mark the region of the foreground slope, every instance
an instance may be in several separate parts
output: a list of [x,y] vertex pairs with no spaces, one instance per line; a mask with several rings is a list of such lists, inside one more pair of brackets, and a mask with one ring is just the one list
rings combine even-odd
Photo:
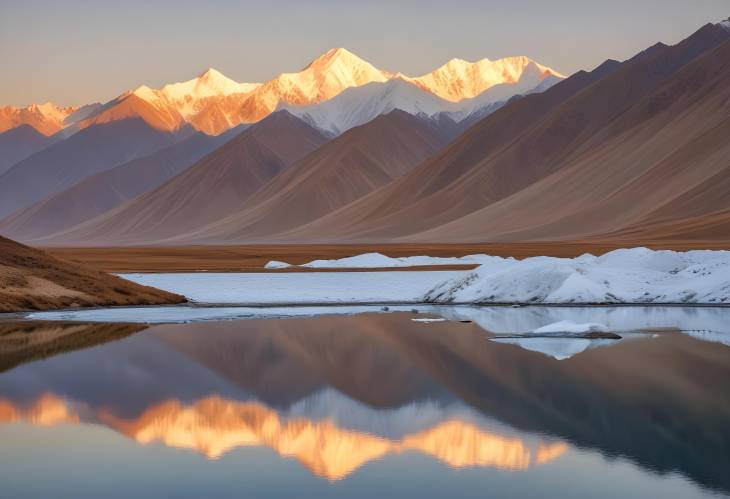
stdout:
[[0,312],[62,308],[68,307],[158,304],[180,303],[186,300],[182,296],[133,283],[117,277],[54,258],[43,252],[20,244],[0,236]]
[[297,160],[314,150],[327,140],[323,134],[287,112],[283,111],[274,114],[254,125],[179,175],[157,188],[133,199],[115,209],[54,237],[51,243],[115,244],[129,244],[152,241],[184,233],[224,217],[237,210],[257,189]]

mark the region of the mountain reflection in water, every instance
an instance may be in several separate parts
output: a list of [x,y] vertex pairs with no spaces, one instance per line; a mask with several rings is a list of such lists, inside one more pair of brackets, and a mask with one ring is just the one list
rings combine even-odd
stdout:
[[590,349],[562,362],[517,346],[487,341],[489,334],[473,323],[445,322],[426,324],[410,321],[412,315],[396,313],[269,320],[254,320],[155,326],[125,339],[22,365],[0,375],[0,421],[23,421],[34,424],[96,423],[144,444],[158,442],[217,458],[238,447],[263,446],[283,456],[295,458],[315,475],[334,480],[349,477],[365,464],[389,456],[412,452],[431,457],[453,468],[486,467],[504,470],[524,470],[557,459],[574,448],[594,449],[606,456],[627,459],[652,473],[678,472],[710,490],[730,492],[730,478],[726,472],[730,450],[730,396],[725,384],[730,375],[730,348],[677,333],[663,333],[647,341],[622,342],[610,347]]
[[[533,447],[521,439],[488,433],[471,423],[454,419],[440,423],[433,427],[395,440],[371,434],[340,428],[331,420],[314,421],[301,418],[283,419],[275,411],[257,403],[241,403],[210,397],[185,406],[176,401],[164,402],[150,408],[135,420],[120,419],[102,408],[84,421],[102,424],[143,444],[159,441],[171,447],[191,449],[211,459],[218,458],[236,447],[265,446],[284,456],[295,458],[314,474],[332,480],[342,479],[367,462],[394,453],[415,451],[432,456],[454,468],[482,466],[508,470],[526,470],[532,465],[545,463],[562,455],[567,449],[567,444],[538,441]],[[65,423],[79,423],[82,417],[65,400],[46,393],[26,408],[14,406],[10,401],[0,399],[0,422],[24,421],[43,426]]]

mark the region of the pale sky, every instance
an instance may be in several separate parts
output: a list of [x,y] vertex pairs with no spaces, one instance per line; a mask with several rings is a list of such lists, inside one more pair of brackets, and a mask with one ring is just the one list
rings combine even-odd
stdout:
[[708,22],[717,22],[730,16],[730,0],[501,0],[370,0],[366,1],[306,0],[207,1],[177,0],[0,0],[0,105],[24,105],[49,101],[67,105],[109,100],[124,91],[145,84],[156,87],[166,83],[187,80],[212,66],[238,82],[262,82],[282,72],[296,71],[331,47],[344,47],[382,69],[420,76],[454,57],[470,60],[525,55],[568,75],[579,69],[591,69],[607,58],[624,59],[659,41],[672,45]]

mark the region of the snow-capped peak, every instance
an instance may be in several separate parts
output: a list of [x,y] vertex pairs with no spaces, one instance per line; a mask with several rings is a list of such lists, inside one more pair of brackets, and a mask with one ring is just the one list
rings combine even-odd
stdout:
[[161,91],[164,96],[171,100],[179,100],[189,98],[202,98],[214,96],[225,96],[240,93],[249,93],[260,85],[256,83],[239,83],[227,77],[220,72],[210,67],[196,78],[184,82],[169,84],[162,87]]
[[[432,72],[416,78],[379,69],[345,48],[331,48],[314,59],[302,71],[282,74],[265,83],[238,83],[211,67],[190,80],[167,84],[158,89],[142,85],[93,110],[80,126],[91,124],[102,112],[107,114],[106,119],[117,119],[121,116],[128,116],[130,111],[119,113],[108,112],[132,94],[157,109],[156,115],[166,117],[162,126],[175,129],[185,122],[206,133],[217,134],[239,124],[256,122],[282,106],[307,106],[329,100],[350,88],[396,80],[414,85],[427,93],[453,103],[479,96],[492,87],[504,84],[516,85],[512,88],[499,90],[490,98],[489,105],[495,96],[500,98],[531,90],[544,81],[546,85],[554,82],[548,77],[561,78],[560,74],[523,56],[506,58],[493,61],[486,58],[473,63],[456,57]],[[393,108],[428,111],[444,108],[444,103],[435,103],[421,95],[413,94],[413,89],[396,84],[387,88],[382,97],[388,101],[376,107],[381,112]],[[358,115],[370,114],[364,110],[373,103],[369,100],[359,110]],[[374,89],[361,94],[367,98]],[[400,99],[407,103],[392,104]],[[347,119],[348,124],[359,120]],[[459,113],[468,111],[460,107]]]
[[63,106],[49,102],[39,104],[31,104],[25,107],[18,107],[10,106],[0,107],[0,133],[18,126],[25,125],[30,125],[44,135],[51,135],[59,131],[64,127],[64,120],[70,115],[75,112],[78,108],[73,106]]
[[344,48],[331,48],[320,56],[311,61],[304,69],[325,69],[333,64],[340,63],[351,67],[365,64],[370,65],[368,63],[356,55]]
[[256,89],[261,84],[255,83],[239,83],[229,78],[219,71],[212,68],[209,68],[197,77],[190,80],[178,83],[171,83],[161,88],[160,91],[166,98],[172,101],[195,99],[202,99],[208,97],[248,93]]
[[360,85],[376,81],[386,81],[388,74],[376,68],[366,61],[344,48],[333,48],[311,62],[306,68],[296,75],[306,78],[310,76],[320,80],[335,80],[346,86],[339,91],[352,86]]
[[727,18],[719,23],[718,22],[718,26],[730,31],[730,17]]
[[63,121],[67,116],[75,111],[78,107],[68,106],[61,106],[51,102],[46,102],[42,104],[31,104],[26,108],[30,111],[36,113],[46,119],[57,121]]
[[217,96],[221,97],[239,93],[244,94],[254,90],[261,84],[255,83],[239,83],[227,77],[215,69],[209,68],[197,77],[186,81],[168,84],[159,89],[154,89],[146,85],[142,85],[130,92],[138,97],[151,103],[155,103],[163,100],[173,103],[181,101],[192,101]]
[[223,92],[228,93],[238,88],[238,83],[224,75],[214,68],[209,68],[199,75],[196,79],[192,80],[197,88],[217,89]]
[[[237,94],[243,98],[261,86],[257,83],[239,83],[227,77],[213,68],[209,68],[195,78],[181,82],[168,84],[159,89],[150,88],[146,85],[142,85],[130,92],[124,94],[117,99],[118,101],[131,94],[153,105],[160,111],[182,116],[185,121],[191,120],[208,106],[212,104],[212,100],[221,100]],[[207,126],[203,123],[199,123],[198,127],[210,133],[219,133],[223,130]]]
[[322,103],[303,106],[280,106],[318,128],[336,135],[356,126],[369,122],[378,116],[399,109],[413,115],[422,115],[431,116],[454,109],[455,104],[444,100],[429,92],[424,90],[401,78],[394,78],[385,82],[374,82],[345,90],[335,97]]
[[256,101],[254,108],[267,110],[271,112],[281,104],[303,105],[315,103],[330,99],[348,88],[361,86],[373,82],[384,82],[390,78],[391,74],[378,69],[354,54],[342,48],[335,48],[329,50],[315,59],[302,70],[296,73],[283,73],[261,87],[252,96]]
[[461,59],[452,59],[432,72],[416,78],[410,78],[409,81],[447,100],[454,102],[475,97],[492,87],[499,84],[518,82],[522,77],[523,72],[533,63],[543,74],[542,79],[552,74],[562,79],[562,75],[551,69],[536,63],[526,56],[504,57],[494,61],[486,58],[475,62],[471,62]]
[[[443,113],[458,123],[474,113],[484,115],[497,109],[513,95],[546,90],[560,79],[550,69],[540,65],[525,56],[492,62],[486,59],[474,63],[458,59],[453,59],[425,77],[413,78],[397,73],[384,82],[378,81],[345,89],[338,95],[322,103],[311,102],[306,105],[294,105],[290,102],[280,102],[279,108],[288,110],[314,126],[333,134],[339,134],[353,127],[367,122],[382,114],[398,109],[414,115],[434,117]],[[455,83],[454,92],[442,84]],[[462,95],[470,95],[472,91],[477,97],[467,98],[458,98]],[[480,93],[478,85],[489,87]]]
[[452,58],[433,72],[449,72],[455,74],[464,73],[469,71],[471,67],[475,66],[485,65],[491,63],[490,59],[486,58],[480,60],[476,62],[472,62],[459,58]]
[[228,82],[232,81],[227,77],[217,70],[213,68],[209,68],[205,70],[205,71],[198,75],[197,79],[201,81],[213,81],[220,80]]
[[146,85],[140,85],[128,94],[134,95],[142,99],[150,102],[154,102],[158,99],[157,90],[153,89]]

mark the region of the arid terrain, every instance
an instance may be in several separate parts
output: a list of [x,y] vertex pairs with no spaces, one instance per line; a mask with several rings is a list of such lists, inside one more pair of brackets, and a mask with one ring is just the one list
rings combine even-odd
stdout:
[[166,304],[184,302],[185,298],[179,295],[139,285],[79,264],[58,259],[43,252],[0,237],[0,312],[12,312],[28,310],[53,309],[71,307]]
[[[522,258],[541,255],[560,257],[574,257],[586,253],[597,255],[626,246],[620,242],[612,243],[565,242],[552,243],[540,243],[426,244],[359,244],[325,245],[321,244],[299,245],[196,246],[162,247],[83,248],[43,248],[46,252],[58,258],[81,263],[104,272],[193,272],[200,271],[223,272],[283,272],[302,271],[317,272],[317,269],[296,268],[282,269],[264,269],[267,262],[276,260],[298,265],[317,259],[335,259],[372,252],[377,252],[394,257],[425,255],[440,257],[455,257],[482,253],[495,256]],[[642,245],[655,249],[689,250],[696,249],[730,249],[730,243],[706,241],[644,241],[633,245]],[[473,265],[439,265],[438,270],[470,269]],[[429,270],[429,267],[404,267],[398,270]],[[365,271],[391,270],[370,268]]]

